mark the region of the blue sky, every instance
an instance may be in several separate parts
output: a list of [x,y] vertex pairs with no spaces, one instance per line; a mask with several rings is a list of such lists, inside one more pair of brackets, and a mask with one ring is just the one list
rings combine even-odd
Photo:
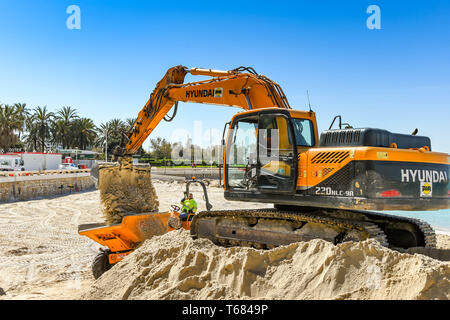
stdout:
[[[380,127],[394,132],[411,133],[417,126],[420,134],[431,136],[434,151],[450,152],[449,130],[450,108],[450,1],[305,1],[170,1],[128,1],[0,0],[0,103],[24,102],[30,107],[46,105],[51,110],[67,105],[77,108],[80,114],[92,118],[98,125],[111,119],[135,117],[148,98],[155,85],[171,66],[178,65],[228,70],[239,66],[251,66],[281,85],[293,108],[307,109],[306,89],[310,92],[311,103],[318,116],[319,130],[327,129],[334,116],[338,114],[355,127]],[[177,116],[172,123],[162,122],[150,137],[170,137],[174,129],[183,128],[192,132],[194,121],[201,120],[204,134],[211,128],[220,129],[239,109],[193,104],[181,104]],[[66,26],[66,8],[73,3],[81,8],[81,30],[69,30]],[[368,5],[377,4],[381,10],[381,30],[369,30],[366,25]],[[188,76],[185,81],[197,81],[196,77]]]

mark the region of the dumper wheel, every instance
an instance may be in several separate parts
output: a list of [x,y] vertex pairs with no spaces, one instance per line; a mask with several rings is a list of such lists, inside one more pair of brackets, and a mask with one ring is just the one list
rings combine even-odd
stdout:
[[109,251],[105,251],[101,252],[95,257],[91,267],[92,268],[92,272],[95,279],[98,279],[100,276],[111,268],[111,264],[109,263],[109,259],[108,254],[109,256]]

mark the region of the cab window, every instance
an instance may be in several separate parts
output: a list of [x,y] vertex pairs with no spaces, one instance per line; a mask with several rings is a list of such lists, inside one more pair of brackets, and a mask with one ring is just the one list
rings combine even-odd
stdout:
[[231,129],[231,139],[227,146],[227,154],[228,186],[236,188],[243,188],[248,190],[256,188],[256,176],[257,154],[257,143],[258,117],[254,116],[241,119],[236,122]]
[[315,145],[314,130],[313,124],[310,120],[306,119],[292,118],[292,121],[294,128],[297,146],[300,146],[311,147]]

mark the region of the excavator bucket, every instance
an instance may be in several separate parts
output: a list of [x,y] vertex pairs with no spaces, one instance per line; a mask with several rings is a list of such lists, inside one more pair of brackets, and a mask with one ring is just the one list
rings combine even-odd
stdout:
[[100,198],[102,206],[102,210],[107,224],[116,224],[121,222],[123,217],[132,214],[157,211],[159,204],[156,193],[151,180],[151,170],[149,166],[143,167],[132,165],[132,159],[123,157],[119,159],[119,163],[104,164],[100,165],[98,171],[98,186],[100,193]]

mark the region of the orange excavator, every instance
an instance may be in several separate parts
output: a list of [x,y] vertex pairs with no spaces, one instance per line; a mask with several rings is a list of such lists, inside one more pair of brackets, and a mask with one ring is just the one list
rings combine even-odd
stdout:
[[[402,210],[415,211],[449,209],[449,154],[432,151],[430,138],[415,134],[400,134],[374,128],[354,128],[336,116],[328,129],[319,135],[315,115],[312,110],[304,111],[292,109],[280,86],[248,66],[225,71],[177,66],[170,69],[157,85],[129,131],[123,134],[122,144],[113,151],[117,158],[135,154],[139,148],[163,118],[169,121],[175,116],[180,101],[221,105],[242,108],[243,112],[238,113],[225,125],[223,141],[223,161],[224,195],[227,200],[249,202],[274,203],[274,209],[254,210],[209,210],[196,214],[190,226],[191,235],[195,238],[207,238],[217,244],[227,246],[243,245],[258,248],[269,248],[294,242],[320,238],[336,243],[374,238],[386,246],[403,248],[418,247],[435,247],[436,237],[432,228],[421,220],[380,213],[371,210]],[[187,73],[212,77],[203,81],[183,83]],[[174,106],[174,113],[169,118],[168,113]],[[337,119],[337,128],[332,128]]]

